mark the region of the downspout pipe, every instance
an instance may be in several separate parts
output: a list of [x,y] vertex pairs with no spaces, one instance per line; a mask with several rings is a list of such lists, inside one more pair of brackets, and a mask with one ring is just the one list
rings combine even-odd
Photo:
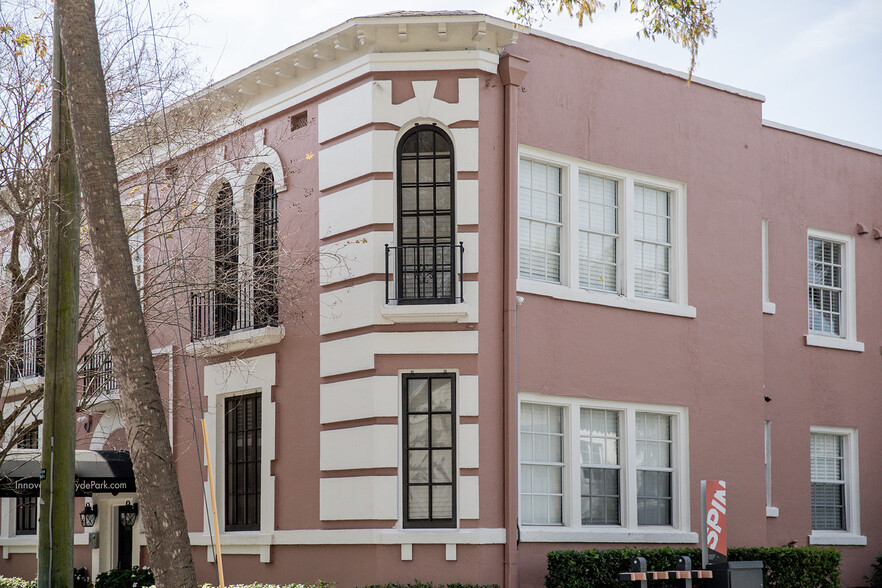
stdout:
[[506,532],[504,555],[504,587],[513,588],[518,585],[518,459],[518,392],[516,384],[516,303],[518,203],[518,95],[527,71],[528,60],[508,53],[500,58],[499,73],[504,89],[503,212],[503,317],[503,424],[504,478],[503,483],[504,525]]

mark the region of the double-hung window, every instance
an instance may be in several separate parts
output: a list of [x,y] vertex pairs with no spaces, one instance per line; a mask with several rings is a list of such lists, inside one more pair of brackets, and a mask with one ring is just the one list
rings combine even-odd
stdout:
[[544,541],[632,541],[638,532],[641,541],[695,541],[689,527],[687,416],[685,408],[573,399],[526,394],[520,398],[520,518],[525,540]]
[[856,317],[855,308],[856,294],[854,236],[813,229],[808,230],[807,284],[808,298],[808,332],[806,336],[806,344],[862,352],[864,347],[856,338]]
[[[37,533],[38,515],[38,497],[23,497],[21,496],[16,498],[15,516],[15,535],[33,535]],[[22,435],[15,447],[19,449],[39,449],[39,430],[35,428]]]
[[519,170],[519,290],[558,298],[689,317],[695,316],[695,309],[688,305],[686,265],[686,188],[682,183],[591,163],[565,156],[522,147]]
[[809,543],[818,544],[865,544],[867,538],[860,536],[857,430],[848,428],[812,427],[810,437],[811,517],[812,534]]

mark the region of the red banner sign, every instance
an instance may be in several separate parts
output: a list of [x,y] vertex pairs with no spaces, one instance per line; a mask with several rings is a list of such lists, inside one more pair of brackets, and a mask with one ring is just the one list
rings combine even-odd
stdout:
[[703,565],[705,566],[709,563],[722,563],[727,561],[727,540],[726,519],[727,507],[726,482],[721,480],[702,481],[702,502],[705,519],[702,536]]

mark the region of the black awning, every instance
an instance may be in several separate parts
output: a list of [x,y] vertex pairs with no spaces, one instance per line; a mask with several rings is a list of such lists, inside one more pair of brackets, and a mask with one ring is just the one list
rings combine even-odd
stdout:
[[[132,464],[129,453],[125,451],[103,451],[77,450],[76,454],[75,477],[75,496],[90,496],[94,493],[105,493],[134,492],[136,488]],[[0,466],[0,497],[24,497],[39,496],[41,472],[41,453],[37,451],[17,451],[8,454],[5,460]]]

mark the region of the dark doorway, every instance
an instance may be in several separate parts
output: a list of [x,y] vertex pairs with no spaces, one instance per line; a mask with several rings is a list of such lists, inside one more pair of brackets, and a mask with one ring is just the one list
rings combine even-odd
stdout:
[[132,569],[132,557],[133,535],[132,528],[122,524],[119,514],[119,506],[114,509],[117,528],[117,558],[116,569]]

